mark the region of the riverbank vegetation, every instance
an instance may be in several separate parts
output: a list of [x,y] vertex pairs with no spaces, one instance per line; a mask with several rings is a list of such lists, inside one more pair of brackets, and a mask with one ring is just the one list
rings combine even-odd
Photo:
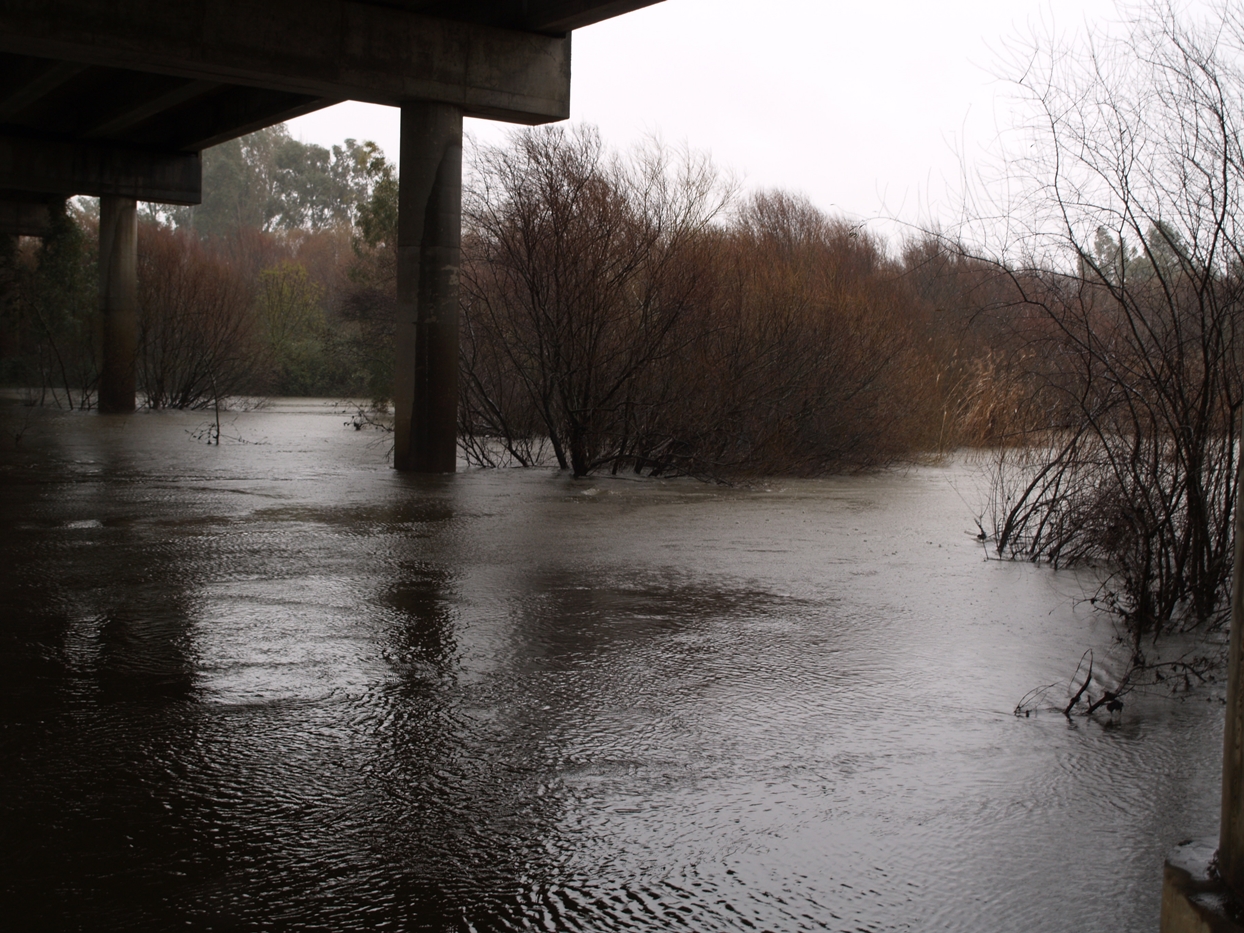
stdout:
[[[728,479],[762,475],[816,475],[932,456],[967,445],[995,451],[992,494],[980,530],[997,556],[1109,568],[1100,602],[1124,618],[1141,661],[1146,637],[1221,622],[1230,574],[1242,387],[1240,328],[1244,299],[1244,238],[1238,228],[1244,76],[1224,49],[1244,47],[1244,24],[1230,11],[1203,30],[1161,9],[1137,14],[1128,31],[1078,50],[1037,40],[1018,55],[1015,84],[1032,117],[1005,163],[1007,203],[976,203],[963,230],[922,232],[894,244],[787,191],[743,192],[704,155],[651,143],[631,152],[614,151],[590,126],[518,130],[506,144],[468,150],[461,271],[461,446],[467,461],[480,466],[554,464],[579,476],[599,471]],[[203,408],[229,396],[294,394],[368,399],[358,424],[384,417],[393,379],[397,181],[393,167],[373,143],[308,146],[278,126],[207,151],[202,206],[145,212],[139,236],[140,392],[148,407]],[[27,389],[32,403],[90,407],[96,382],[94,219],[89,202],[73,202],[43,240],[0,241],[0,382]]]
[[1241,20],[1229,14],[1202,30],[1166,8],[1138,16],[1125,34],[1100,39],[1082,52],[1046,43],[1028,48],[1018,85],[1036,115],[1022,153],[1009,163],[1023,201],[1009,205],[1008,214],[1027,223],[1005,251],[988,258],[1011,282],[1013,315],[1025,333],[1016,350],[1025,354],[1026,417],[996,460],[992,527],[996,553],[1066,565],[1095,561],[1110,571],[1098,600],[1126,621],[1134,663],[1143,669],[1148,646],[1165,633],[1222,624],[1228,611],[1244,385],[1244,231],[1239,224],[1244,163],[1239,116],[1244,112],[1244,78],[1234,58],[1244,39]]
[[[928,237],[897,251],[861,226],[828,216],[799,195],[779,191],[743,194],[704,155],[651,145],[629,153],[614,152],[591,127],[550,127],[515,133],[507,146],[474,148],[469,156],[462,259],[462,446],[467,459],[478,465],[554,463],[579,475],[599,470],[723,478],[781,473],[808,475],[884,464],[991,438],[1002,421],[982,383],[998,370],[959,281],[968,262]],[[204,201],[198,208],[145,209],[139,231],[140,398],[147,407],[197,408],[235,396],[302,395],[364,398],[383,413],[392,381],[397,184],[393,168],[374,145],[349,141],[331,151],[298,142],[280,126],[207,151]],[[59,214],[50,237],[12,242],[0,260],[4,312],[0,379],[44,404],[91,407],[96,376],[94,255],[96,224],[91,201],[75,201]]]
[[902,261],[889,257],[881,241],[787,193],[759,193],[740,199],[704,157],[649,147],[626,160],[608,151],[593,130],[552,128],[523,132],[511,146],[477,152],[475,186],[467,202],[463,284],[464,375],[462,430],[468,455],[480,463],[531,462],[547,448],[559,466],[580,475],[599,469],[715,476],[781,473],[812,474],[891,461],[926,448],[937,399],[937,363],[930,348],[933,310],[918,301]]

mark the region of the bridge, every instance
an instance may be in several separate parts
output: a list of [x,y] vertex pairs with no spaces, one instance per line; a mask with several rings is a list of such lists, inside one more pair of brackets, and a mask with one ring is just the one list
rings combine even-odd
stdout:
[[97,405],[105,413],[133,412],[136,401],[137,308],[136,267],[137,201],[194,205],[201,201],[201,151],[210,146],[349,99],[401,107],[394,464],[399,471],[454,472],[456,459],[458,341],[457,288],[460,242],[462,119],[469,116],[533,125],[569,117],[572,30],[659,2],[650,0],[195,0],[100,3],[96,0],[7,0],[0,8],[0,234],[41,236],[49,222],[49,204],[77,194],[100,197],[99,267],[102,355]]

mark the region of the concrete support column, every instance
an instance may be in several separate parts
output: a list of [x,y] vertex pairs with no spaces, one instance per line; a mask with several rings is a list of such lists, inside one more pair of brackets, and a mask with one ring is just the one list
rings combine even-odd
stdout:
[[453,473],[456,467],[456,436],[458,401],[458,287],[461,229],[462,110],[454,105],[415,101],[402,106],[397,266],[397,302],[394,465],[398,470],[433,473]]
[[99,382],[98,407],[101,413],[131,412],[135,409],[136,391],[137,319],[137,208],[135,199],[116,196],[102,196],[100,201],[99,258],[99,300],[102,359]]
[[1239,917],[1238,905],[1244,902],[1244,497],[1244,461],[1237,470],[1230,636],[1223,764],[1220,832],[1216,851],[1212,840],[1190,841],[1180,844],[1168,857],[1165,864],[1160,922],[1160,933],[1244,933],[1244,921]]
[[1239,497],[1244,488],[1244,469],[1237,476],[1236,504],[1234,536],[1235,540],[1232,589],[1230,644],[1229,648],[1227,702],[1224,733],[1222,800],[1218,862],[1219,873],[1231,894],[1244,903],[1244,678],[1244,557],[1244,501]]

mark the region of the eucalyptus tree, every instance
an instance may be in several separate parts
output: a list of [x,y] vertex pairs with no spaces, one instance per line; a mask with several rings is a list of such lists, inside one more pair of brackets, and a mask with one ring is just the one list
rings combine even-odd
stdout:
[[201,235],[225,235],[241,227],[268,231],[311,230],[354,223],[359,205],[368,203],[377,180],[385,176],[388,164],[376,143],[349,139],[330,148],[294,139],[282,123],[204,150],[203,157],[203,202],[197,206],[171,209],[166,213],[176,226],[192,228]]

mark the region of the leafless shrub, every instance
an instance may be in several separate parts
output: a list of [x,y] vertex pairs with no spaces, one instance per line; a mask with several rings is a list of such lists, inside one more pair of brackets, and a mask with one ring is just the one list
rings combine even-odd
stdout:
[[195,236],[154,224],[142,224],[139,233],[139,334],[138,383],[150,408],[201,408],[219,404],[219,400],[238,391],[252,375],[254,360],[252,297],[245,281],[229,264]]
[[702,474],[816,473],[883,463],[912,451],[915,438],[927,436],[930,419],[924,393],[913,389],[935,378],[928,359],[916,348],[917,306],[904,285],[899,266],[887,258],[882,244],[857,227],[829,219],[802,198],[772,192],[754,196],[717,237],[713,254],[715,289],[712,302],[697,307],[688,322],[686,349],[672,375],[675,387],[659,422],[670,442],[665,460],[685,473]]
[[1127,622],[1137,661],[1143,663],[1142,638],[1189,626],[1222,621],[1230,576],[1242,392],[1240,324],[1243,312],[1240,115],[1244,112],[1244,79],[1221,50],[1224,35],[1244,36],[1237,22],[1226,18],[1207,31],[1183,25],[1168,8],[1140,15],[1124,39],[1100,39],[1083,53],[1040,44],[1025,58],[1019,84],[1036,108],[1030,144],[1017,162],[1025,198],[1012,212],[1029,218],[1030,228],[999,261],[1016,292],[1015,311],[1036,320],[1029,344],[1033,399],[1045,418],[1023,446],[1001,451],[996,469],[994,543],[998,553],[1064,563],[1100,562],[1111,575],[1102,599]]
[[[701,277],[686,259],[730,195],[706,159],[689,155],[676,161],[660,146],[652,146],[627,163],[608,154],[595,130],[551,127],[517,133],[510,147],[478,149],[464,210],[467,233],[464,244],[464,435],[499,438],[510,457],[529,463],[535,434],[546,436],[559,465],[581,476],[615,460],[631,446],[633,412],[649,404],[641,390],[652,367],[673,349],[670,336],[696,296]],[[467,453],[480,452],[480,445],[468,441]]]
[[718,478],[761,473],[813,473],[885,463],[935,438],[925,385],[937,382],[936,364],[918,345],[921,306],[906,284],[902,266],[862,229],[823,216],[804,199],[778,193],[755,195],[728,217],[731,190],[702,158],[649,149],[629,161],[608,154],[594,130],[556,128],[519,133],[510,147],[481,149],[467,205],[464,242],[461,437],[468,458],[483,464],[541,462],[545,443],[558,464],[580,475],[601,468],[660,474],[679,473]]

